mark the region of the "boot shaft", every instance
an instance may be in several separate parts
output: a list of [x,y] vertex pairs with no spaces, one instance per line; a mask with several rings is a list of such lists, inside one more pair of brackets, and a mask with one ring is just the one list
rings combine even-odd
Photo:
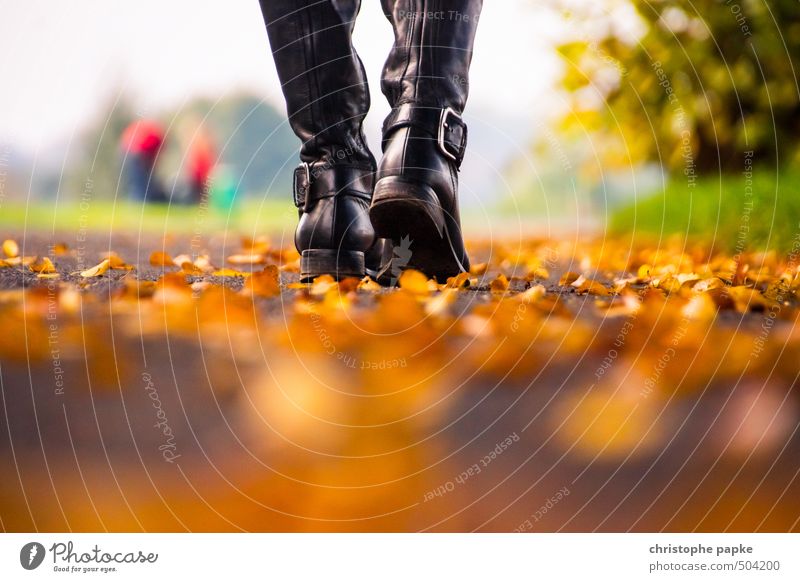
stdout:
[[393,108],[406,103],[411,103],[441,108],[450,107],[460,114],[464,110],[469,90],[468,73],[472,58],[474,41],[483,0],[382,0],[383,9],[386,16],[393,25],[395,37],[394,44],[384,67],[381,86],[384,94]]
[[352,44],[353,26],[360,7],[360,0],[259,0],[285,101],[290,125],[302,142],[301,157],[304,162],[323,162],[358,164],[374,169],[375,161],[367,146],[362,127],[363,121],[369,109],[370,99],[366,76],[361,62]]

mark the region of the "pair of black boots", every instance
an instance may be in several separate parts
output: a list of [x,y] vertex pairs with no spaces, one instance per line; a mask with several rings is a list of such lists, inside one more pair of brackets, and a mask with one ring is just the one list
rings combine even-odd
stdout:
[[461,233],[457,193],[458,171],[465,152],[467,129],[461,117],[468,93],[467,78],[482,0],[381,0],[384,12],[394,28],[395,41],[383,71],[382,90],[393,109],[383,125],[383,157],[379,166],[367,146],[361,126],[371,104],[364,68],[352,44],[353,28],[361,0],[261,0],[261,5],[292,128],[302,141],[301,162],[294,175],[294,201],[301,214],[294,241],[301,254],[301,276],[305,281],[326,273],[338,278],[370,276],[387,283],[404,268],[415,268],[442,281],[470,268]]

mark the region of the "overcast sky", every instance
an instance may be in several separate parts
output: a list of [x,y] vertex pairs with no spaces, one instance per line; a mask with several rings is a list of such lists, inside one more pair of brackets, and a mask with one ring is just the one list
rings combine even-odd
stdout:
[[[0,0],[0,139],[31,151],[64,139],[83,126],[107,99],[121,89],[133,96],[140,110],[157,112],[199,94],[217,97],[246,87],[283,108],[257,0],[140,0],[127,2],[103,0]],[[509,116],[516,110],[546,109],[549,89],[558,71],[558,62],[549,45],[563,23],[530,0],[495,0],[485,3],[474,56],[469,111]],[[379,0],[364,0],[356,31],[356,44],[369,73],[373,91],[373,112],[369,119],[374,129],[388,109],[378,87],[379,72],[392,40],[391,28],[381,12]]]

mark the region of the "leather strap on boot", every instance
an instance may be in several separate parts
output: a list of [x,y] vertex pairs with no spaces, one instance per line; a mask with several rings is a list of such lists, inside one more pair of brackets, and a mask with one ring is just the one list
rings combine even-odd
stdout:
[[362,167],[340,164],[333,165],[325,162],[303,163],[294,170],[293,188],[294,204],[302,212],[307,212],[311,206],[319,200],[325,198],[333,197],[340,194],[362,198],[369,202],[372,196],[374,176],[373,171]]
[[437,141],[438,148],[442,154],[460,168],[466,150],[467,140],[467,127],[459,113],[449,107],[445,108],[429,107],[408,103],[393,109],[385,121],[383,127],[384,146],[394,130],[403,127],[417,127],[431,134]]

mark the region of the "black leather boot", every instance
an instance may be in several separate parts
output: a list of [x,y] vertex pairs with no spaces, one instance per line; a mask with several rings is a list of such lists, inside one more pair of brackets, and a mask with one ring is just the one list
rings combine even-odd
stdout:
[[406,266],[416,268],[441,281],[470,268],[462,237],[458,200],[458,171],[466,149],[467,129],[461,117],[468,95],[468,73],[482,0],[383,0],[383,10],[395,29],[395,42],[384,69],[381,89],[393,107],[383,126],[383,158],[378,169],[370,216],[378,236],[390,238],[395,246],[410,246],[410,257]]
[[301,255],[301,276],[306,281],[322,274],[330,274],[340,278],[348,276],[363,277],[365,273],[375,276],[381,268],[384,242],[376,239],[368,214],[374,181],[375,160],[368,148],[361,126],[370,104],[369,92],[362,64],[352,45],[353,24],[360,7],[360,0],[259,0],[287,107],[289,123],[302,142],[300,153],[302,164],[295,170],[294,199],[300,211],[300,219],[295,235],[295,243]]
[[307,281],[322,274],[330,274],[338,278],[371,276],[374,280],[378,278],[386,249],[385,241],[376,239],[368,214],[374,183],[374,172],[357,165],[341,164],[333,165],[322,163],[302,163],[294,172],[294,201],[300,213],[300,219],[295,234],[295,245],[301,253],[301,279]]

